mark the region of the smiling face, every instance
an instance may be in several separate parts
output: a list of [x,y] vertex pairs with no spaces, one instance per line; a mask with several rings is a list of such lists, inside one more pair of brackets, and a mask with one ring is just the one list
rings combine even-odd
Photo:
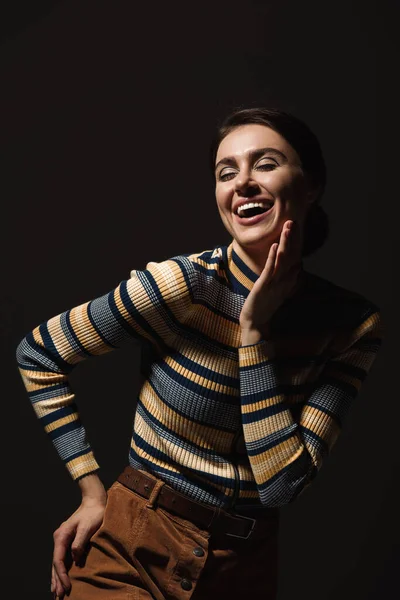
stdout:
[[[216,199],[219,212],[225,227],[234,239],[233,246],[238,252],[238,246],[250,252],[267,253],[272,243],[279,241],[279,237],[286,219],[296,220],[302,230],[306,214],[315,196],[309,187],[297,152],[280,134],[267,126],[256,124],[248,124],[237,127],[222,140],[218,148],[216,159]],[[252,207],[238,213],[238,207],[250,203],[263,203],[260,208]]]

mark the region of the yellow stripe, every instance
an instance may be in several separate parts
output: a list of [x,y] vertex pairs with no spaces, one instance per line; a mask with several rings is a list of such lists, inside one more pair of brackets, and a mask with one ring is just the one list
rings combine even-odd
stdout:
[[241,330],[239,324],[237,324],[216,314],[207,307],[199,304],[196,309],[189,316],[187,320],[187,325],[200,331],[207,336],[229,346],[238,347],[241,342]]
[[171,355],[165,357],[165,363],[171,367],[175,372],[184,377],[189,381],[190,381],[204,387],[205,388],[223,394],[229,394],[233,396],[239,396],[239,390],[233,387],[223,385],[211,379],[206,378],[183,367],[175,361]]
[[146,409],[161,423],[178,433],[182,436],[183,434],[187,440],[206,449],[214,450],[218,452],[229,452],[233,437],[232,433],[220,431],[214,427],[204,425],[196,424],[178,414],[164,403],[154,391],[149,382],[145,380],[140,391],[139,397]]
[[252,470],[256,481],[258,485],[262,485],[297,459],[303,451],[304,445],[300,443],[298,438],[293,437],[286,440],[276,446],[272,449],[267,450],[259,455],[255,455],[251,457]]
[[233,247],[231,242],[227,249],[227,257],[229,270],[240,283],[250,291],[255,283],[249,279],[238,267],[234,261],[232,257],[232,253]]
[[179,351],[183,356],[196,363],[200,366],[213,371],[217,374],[225,375],[225,376],[237,378],[239,377],[238,364],[236,359],[227,357],[217,356],[215,352],[207,350],[205,347],[200,355],[199,352],[191,340],[181,339],[179,342]]
[[66,416],[48,424],[44,427],[45,431],[48,433],[57,429],[58,429],[67,424],[78,420],[78,418],[79,418],[77,413],[73,413]]
[[66,463],[66,467],[69,472],[74,480],[80,476],[91,472],[100,467],[96,460],[92,451],[89,451],[88,453],[78,457]]

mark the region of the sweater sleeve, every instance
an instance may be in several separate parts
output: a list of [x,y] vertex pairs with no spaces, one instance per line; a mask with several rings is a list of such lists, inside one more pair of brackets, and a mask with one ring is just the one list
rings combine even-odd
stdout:
[[108,353],[136,339],[147,339],[157,351],[162,351],[172,342],[192,304],[195,271],[190,260],[183,255],[159,263],[153,262],[148,263],[145,270],[132,270],[130,279],[124,280],[113,290],[97,298],[70,309],[38,325],[20,341],[16,351],[18,368],[34,410],[74,481],[98,470],[98,465],[79,416],[74,394],[69,383],[68,376],[78,363],[91,357]]
[[285,390],[278,381],[277,364],[272,344],[266,340],[250,345],[238,347],[242,420],[246,447],[262,504],[270,507],[283,505],[292,502],[311,482],[321,468],[324,458],[329,454],[339,435],[350,406],[372,366],[382,342],[382,330],[380,312],[376,312],[367,318],[348,337],[339,354],[327,361],[313,386],[311,393],[302,407],[298,423],[294,420],[286,398]]

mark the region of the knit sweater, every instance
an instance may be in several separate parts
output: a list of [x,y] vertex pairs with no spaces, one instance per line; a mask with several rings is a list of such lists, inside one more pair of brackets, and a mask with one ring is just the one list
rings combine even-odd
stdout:
[[303,282],[299,289],[279,307],[270,320],[270,336],[252,345],[242,345],[239,318],[243,304],[258,276],[236,253],[231,243],[198,253],[183,254],[158,262],[148,262],[144,270],[135,270],[112,291],[51,318],[36,327],[22,339],[17,348],[18,367],[34,410],[74,481],[98,470],[99,466],[80,419],[75,397],[68,380],[69,373],[83,360],[121,348],[133,340],[140,340],[146,352],[141,367],[144,378],[138,395],[128,460],[132,467],[154,474],[176,490],[200,502],[223,508],[250,506],[278,507],[293,501],[314,479],[337,440],[349,409],[374,361],[382,341],[381,316],[377,306],[360,295],[304,270]]

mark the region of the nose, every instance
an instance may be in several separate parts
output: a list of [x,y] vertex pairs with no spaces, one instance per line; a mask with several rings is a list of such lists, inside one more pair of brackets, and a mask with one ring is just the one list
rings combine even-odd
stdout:
[[256,182],[251,179],[250,175],[246,172],[241,172],[237,177],[235,183],[235,192],[242,196],[246,196],[256,195],[258,192],[258,186]]

